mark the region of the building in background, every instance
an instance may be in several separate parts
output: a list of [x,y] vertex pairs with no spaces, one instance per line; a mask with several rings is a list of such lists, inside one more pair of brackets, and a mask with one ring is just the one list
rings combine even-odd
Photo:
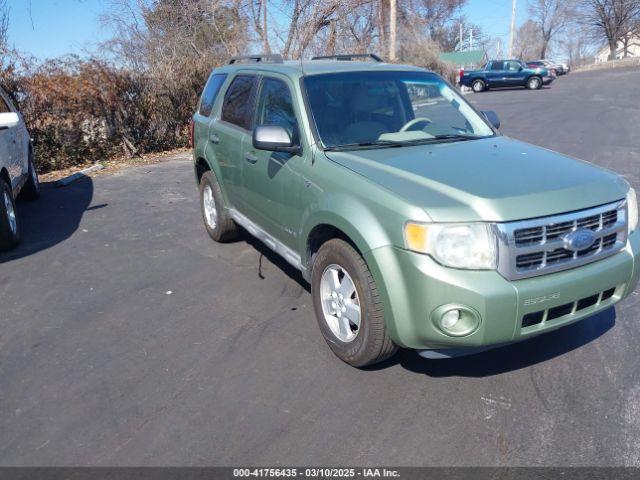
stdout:
[[468,51],[460,51],[440,53],[439,57],[441,61],[454,66],[460,69],[472,69],[477,68],[487,62],[487,53],[483,50],[470,50]]
[[[633,35],[628,38],[627,43],[627,57],[640,57],[640,35]],[[608,45],[606,45],[597,52],[595,58],[595,62],[598,63],[606,62],[609,58],[610,53],[610,49]],[[625,58],[625,44],[623,40],[619,40],[617,44],[617,49],[615,53],[615,58],[620,59]]]

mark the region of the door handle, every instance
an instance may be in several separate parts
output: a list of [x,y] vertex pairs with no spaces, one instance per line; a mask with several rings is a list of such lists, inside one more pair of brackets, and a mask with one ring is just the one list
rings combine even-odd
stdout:
[[254,164],[258,161],[258,157],[254,154],[250,152],[246,154],[245,155],[245,160],[252,164]]
[[209,137],[210,142],[214,144],[218,144],[220,142],[220,138],[214,133],[211,133]]

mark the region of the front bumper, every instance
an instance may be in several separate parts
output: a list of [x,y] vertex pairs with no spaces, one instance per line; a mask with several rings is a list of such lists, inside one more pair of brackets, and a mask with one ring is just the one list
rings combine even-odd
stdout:
[[[373,274],[384,302],[385,316],[390,335],[401,346],[416,349],[444,349],[494,346],[518,341],[571,324],[608,308],[632,292],[637,284],[640,276],[640,232],[636,231],[630,236],[626,248],[619,253],[605,259],[573,269],[532,278],[509,281],[495,271],[478,271],[460,270],[441,266],[428,256],[389,246],[375,249],[364,255]],[[475,311],[481,319],[479,327],[471,334],[461,337],[448,336],[439,329],[431,319],[433,310],[448,304],[463,305]],[[547,314],[542,322],[523,327],[522,322],[525,315],[548,311],[571,303],[575,307],[569,312],[552,319]],[[599,297],[597,303],[578,309],[576,302],[613,289],[613,294],[608,298]]]
[[545,77],[543,77],[543,85],[548,85],[552,83],[555,79],[555,77],[549,76]]

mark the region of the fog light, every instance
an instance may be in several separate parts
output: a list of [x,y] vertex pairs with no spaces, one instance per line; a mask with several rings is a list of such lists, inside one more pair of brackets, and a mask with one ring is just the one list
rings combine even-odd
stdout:
[[459,337],[470,335],[478,329],[481,320],[479,315],[476,311],[469,307],[461,305],[450,305],[443,305],[435,309],[431,314],[431,318],[436,327],[443,333],[448,336]]
[[460,317],[460,311],[456,309],[447,312],[443,315],[441,319],[441,323],[442,327],[446,329],[450,329],[459,321]]

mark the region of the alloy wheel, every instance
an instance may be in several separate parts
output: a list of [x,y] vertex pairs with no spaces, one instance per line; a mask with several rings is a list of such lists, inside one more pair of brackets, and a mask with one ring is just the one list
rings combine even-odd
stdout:
[[325,268],[321,278],[320,287],[321,304],[325,321],[334,335],[341,341],[347,343],[352,342],[359,333],[361,322],[361,306],[355,285],[351,277],[344,268],[336,264],[331,264]]

